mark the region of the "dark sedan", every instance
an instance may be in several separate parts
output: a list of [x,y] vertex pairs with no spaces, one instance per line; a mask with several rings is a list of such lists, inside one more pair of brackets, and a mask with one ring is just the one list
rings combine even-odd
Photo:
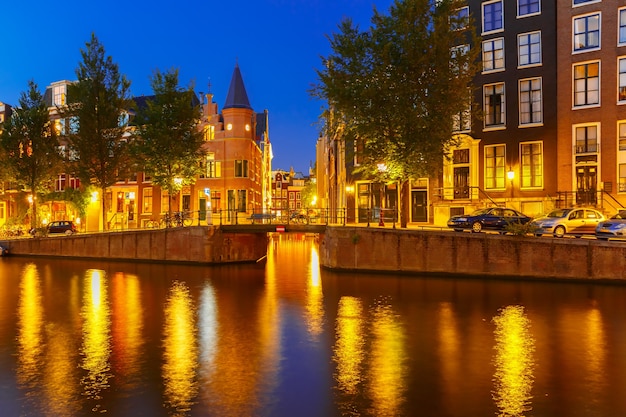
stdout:
[[491,230],[506,233],[507,226],[512,223],[525,224],[532,220],[531,217],[527,216],[522,213],[510,208],[494,207],[492,208],[480,209],[468,215],[459,215],[453,216],[448,220],[447,225],[456,231],[470,230],[475,233],[481,232],[483,230]]

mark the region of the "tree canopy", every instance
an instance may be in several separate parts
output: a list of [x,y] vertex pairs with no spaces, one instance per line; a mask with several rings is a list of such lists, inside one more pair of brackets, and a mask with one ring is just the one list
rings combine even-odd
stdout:
[[32,198],[30,219],[32,228],[38,227],[37,214],[37,205],[38,195],[49,192],[61,169],[62,159],[59,149],[59,144],[56,130],[53,123],[49,117],[48,107],[34,80],[28,82],[28,91],[20,93],[19,108],[14,108],[12,116],[4,122],[0,142],[3,151],[5,168],[10,172],[10,176],[22,187],[31,192]]
[[[467,111],[471,103],[471,82],[477,70],[477,49],[468,46],[478,44],[467,16],[461,13],[464,2],[460,0],[395,0],[386,16],[375,10],[369,30],[361,31],[349,18],[341,22],[338,33],[329,36],[332,53],[322,58],[323,68],[317,71],[319,82],[312,90],[312,94],[325,100],[328,106],[324,113],[326,136],[340,135],[347,139],[355,140],[360,172],[369,177],[389,181],[400,181],[403,191],[411,178],[432,177],[438,173],[449,148],[456,143],[453,133],[453,122],[455,117]],[[401,198],[402,226],[406,226],[407,200],[404,194]]]
[[163,73],[156,70],[150,81],[155,95],[147,100],[145,107],[138,109],[135,121],[137,127],[132,146],[132,152],[146,174],[151,177],[152,182],[168,192],[170,199],[180,191],[183,186],[194,182],[200,168],[198,163],[203,154],[203,137],[197,126],[201,116],[201,111],[191,84],[187,89],[179,87],[178,70],[173,69]]
[[67,106],[61,113],[71,121],[67,135],[71,159],[78,176],[84,184],[92,184],[101,190],[102,214],[103,225],[106,225],[105,196],[106,189],[127,173],[128,163],[127,141],[125,135],[127,128],[127,119],[123,116],[132,106],[130,95],[130,81],[120,74],[118,66],[111,57],[105,55],[105,49],[94,34],[81,52],[82,60],[76,70],[77,82],[68,85]]

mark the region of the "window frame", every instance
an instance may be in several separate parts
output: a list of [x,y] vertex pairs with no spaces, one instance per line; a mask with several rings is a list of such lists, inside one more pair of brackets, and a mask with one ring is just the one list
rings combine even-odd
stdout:
[[[481,53],[483,68],[482,73],[489,73],[501,71],[504,71],[506,66],[505,60],[504,41],[504,37],[496,37],[498,38],[493,38],[482,41],[481,47],[482,55]],[[485,47],[490,44],[493,47],[490,52],[491,57],[490,59],[486,59],[487,52]],[[486,68],[486,63],[490,63],[493,67],[489,69]],[[496,50],[495,45],[496,43],[500,43],[500,48]],[[500,50],[501,58],[495,57]],[[501,66],[497,66],[497,62],[501,62]]]
[[[543,90],[542,77],[531,77],[518,80],[519,114],[519,127],[530,127],[543,125]],[[531,121],[527,122],[523,122],[522,112],[523,108],[522,98],[527,91],[528,93],[528,101],[530,108],[529,112]],[[538,105],[539,107],[538,112],[539,120],[534,122],[533,117],[537,112],[534,108],[533,104],[537,103],[537,101],[533,100],[535,90],[532,88],[534,80],[539,82],[539,95]],[[522,91],[522,83],[524,83],[529,81],[531,89]]]
[[[598,154],[600,147],[600,123],[583,123],[581,124],[577,124],[572,126],[573,133],[572,134],[573,147],[573,151],[574,156],[581,155]],[[584,146],[578,144],[579,142],[577,132],[578,134],[578,129],[585,129]],[[590,127],[595,129],[595,142],[593,142],[593,145],[590,145],[588,132]]]
[[[484,180],[485,190],[489,190],[494,191],[498,190],[502,191],[506,190],[506,144],[484,145]],[[494,162],[491,165],[489,161]]]
[[[484,130],[491,130],[502,129],[506,127],[506,90],[504,82],[497,82],[483,85],[483,99],[484,121]],[[501,99],[500,100],[499,122],[496,122],[496,116],[495,118],[497,108],[495,104],[488,103],[488,97],[495,96],[496,91],[494,89],[494,94],[487,96],[487,88],[495,88],[499,86],[503,87],[500,95]],[[493,117],[494,122],[488,125],[489,115],[492,113],[487,110],[493,109]]]
[[[601,105],[601,60],[594,60],[590,61],[583,61],[572,64],[572,108],[575,109],[597,107]],[[597,65],[597,76],[593,77],[586,76],[578,79],[576,77],[576,68],[584,66],[587,67],[587,74],[589,65]],[[577,95],[579,92],[577,89],[577,80],[581,80],[584,79],[586,84],[585,89],[580,91],[584,93],[587,97],[584,104],[577,104]],[[589,80],[597,77],[597,88],[594,90],[590,90],[588,87]],[[596,91],[597,95],[597,102],[589,102],[588,98],[590,91]]]
[[[544,162],[543,141],[538,140],[536,141],[520,142],[520,189],[543,189],[544,185]],[[536,145],[539,145],[539,169],[540,173],[536,175],[533,168],[537,166],[533,161],[533,156],[536,155],[532,152],[532,148]],[[528,157],[530,158],[530,163],[527,163],[525,159],[527,155],[524,153],[525,147],[531,147],[531,152]],[[539,184],[534,183],[537,178],[539,178]],[[526,181],[529,181],[533,184],[526,184]],[[525,174],[527,170],[528,174]]]
[[[617,35],[618,37],[617,42],[618,46],[626,46],[626,6],[618,8],[618,14],[617,21],[618,19]],[[622,25],[622,14],[624,19],[624,23]],[[621,35],[623,31],[623,36]]]
[[[517,48],[518,68],[525,68],[529,67],[540,66],[543,64],[542,49],[542,37],[541,30],[528,32],[517,34]],[[539,57],[538,61],[533,61],[532,58],[533,57],[532,46],[537,44],[539,45]],[[533,35],[538,35],[538,43],[532,43],[530,42]],[[528,63],[524,64],[522,62],[522,56],[528,56]],[[522,49],[524,46],[528,48],[528,53],[522,55]],[[527,39],[528,41],[527,45],[522,45],[521,42],[523,39]]]
[[603,0],[572,0],[572,7],[578,7],[586,5],[593,3],[601,2]]
[[[517,0],[517,18],[523,18],[537,15],[541,14],[541,0]],[[525,6],[527,6],[527,7],[531,4],[535,4],[535,2],[538,6],[538,10],[533,12],[529,12],[524,14],[520,13],[520,9],[522,5],[521,2],[526,2]]]
[[[572,18],[572,53],[580,53],[598,50],[601,49],[602,19],[601,12],[595,11],[590,13],[574,16]],[[597,30],[589,30],[587,19],[594,16],[597,16]],[[589,34],[597,31],[597,45],[589,46],[588,43]],[[577,34],[576,31],[576,22],[585,19],[585,31]],[[576,47],[576,37],[584,34],[585,42],[585,46],[581,47]]]
[[[617,148],[618,152],[621,152],[626,151],[626,120],[618,120],[617,123]],[[622,125],[624,127],[624,131],[622,135],[621,130]]]
[[[481,35],[484,35],[504,31],[504,0],[493,0],[491,1],[485,2],[481,4],[481,28],[482,30]],[[496,4],[500,4],[500,27],[486,29],[485,12],[487,8],[495,5]]]
[[[617,59],[617,104],[621,105],[622,104],[626,104],[626,55],[622,56],[618,56]],[[623,64],[623,69],[622,66],[622,62]]]

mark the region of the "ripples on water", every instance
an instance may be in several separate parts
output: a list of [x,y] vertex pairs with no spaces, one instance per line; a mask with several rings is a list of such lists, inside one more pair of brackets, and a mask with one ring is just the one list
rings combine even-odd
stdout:
[[270,242],[266,264],[203,267],[9,258],[0,260],[0,382],[4,388],[0,394],[3,415],[44,416],[73,416],[97,414],[116,416],[478,416],[626,416],[621,387],[626,379],[626,287],[602,286],[362,274],[334,273],[321,269],[315,239],[284,235]]

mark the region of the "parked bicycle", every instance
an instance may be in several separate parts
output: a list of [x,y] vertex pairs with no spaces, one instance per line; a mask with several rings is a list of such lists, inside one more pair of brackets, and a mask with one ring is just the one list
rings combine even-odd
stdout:
[[180,212],[175,212],[171,215],[166,212],[161,220],[160,227],[185,227],[190,226],[193,222],[190,212],[186,212],[178,211]]

